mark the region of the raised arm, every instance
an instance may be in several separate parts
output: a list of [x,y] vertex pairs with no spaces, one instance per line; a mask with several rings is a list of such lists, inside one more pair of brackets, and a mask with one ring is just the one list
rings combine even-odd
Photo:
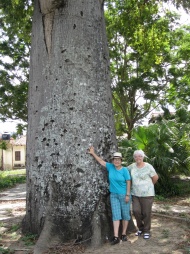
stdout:
[[92,155],[98,163],[99,163],[103,166],[106,167],[106,162],[101,158],[97,155],[96,154],[94,151],[94,147],[92,146],[88,149],[88,153]]

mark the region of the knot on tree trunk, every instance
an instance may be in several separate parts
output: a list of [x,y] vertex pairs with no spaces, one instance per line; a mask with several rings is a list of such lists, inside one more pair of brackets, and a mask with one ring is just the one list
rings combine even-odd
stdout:
[[53,12],[54,13],[56,9],[63,8],[66,6],[67,1],[65,0],[41,0],[39,1],[40,3],[40,7],[42,15],[44,15],[49,14]]

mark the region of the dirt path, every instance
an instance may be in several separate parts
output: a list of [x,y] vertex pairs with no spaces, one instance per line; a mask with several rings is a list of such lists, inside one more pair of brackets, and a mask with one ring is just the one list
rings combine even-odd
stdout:
[[[47,254],[63,254],[78,254],[82,253],[89,254],[133,254],[190,254],[190,225],[189,221],[190,215],[189,197],[187,202],[181,202],[179,207],[177,200],[174,204],[170,203],[170,204],[155,203],[154,208],[154,212],[152,218],[152,237],[148,240],[144,240],[143,237],[138,237],[134,236],[134,233],[129,235],[129,240],[113,246],[106,242],[101,248],[96,249],[88,248],[84,249],[82,245],[66,245],[56,249],[57,250],[50,250]],[[16,188],[0,193],[0,253],[28,254],[31,254],[35,243],[29,240],[31,239],[23,239],[20,226],[25,213],[25,185],[18,185]],[[14,252],[2,252],[6,247]]]
[[96,250],[90,249],[85,251],[85,254],[100,254],[104,253],[115,254],[137,254],[135,253],[142,254],[140,253],[147,254],[179,254],[190,253],[190,230],[185,223],[178,223],[174,220],[170,220],[163,217],[153,216],[152,219],[152,237],[148,240],[144,240],[142,236],[138,237],[134,236],[134,234],[130,234],[128,242],[123,242],[117,245],[112,246],[108,243],[101,248]]

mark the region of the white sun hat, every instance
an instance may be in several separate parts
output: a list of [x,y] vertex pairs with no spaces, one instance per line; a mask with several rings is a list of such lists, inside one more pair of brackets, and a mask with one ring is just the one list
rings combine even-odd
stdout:
[[113,158],[122,158],[122,154],[120,152],[116,152],[113,154]]

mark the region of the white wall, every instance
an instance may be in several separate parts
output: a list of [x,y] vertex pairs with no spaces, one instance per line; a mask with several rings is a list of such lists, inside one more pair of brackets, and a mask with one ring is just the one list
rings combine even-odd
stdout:
[[[25,166],[26,160],[26,146],[9,146],[7,150],[4,150],[0,149],[0,166],[2,162],[2,155],[3,153],[3,158],[4,170],[6,170],[13,169],[15,164],[19,164],[23,167]],[[15,151],[20,151],[21,153],[21,160],[19,161],[15,161]]]

